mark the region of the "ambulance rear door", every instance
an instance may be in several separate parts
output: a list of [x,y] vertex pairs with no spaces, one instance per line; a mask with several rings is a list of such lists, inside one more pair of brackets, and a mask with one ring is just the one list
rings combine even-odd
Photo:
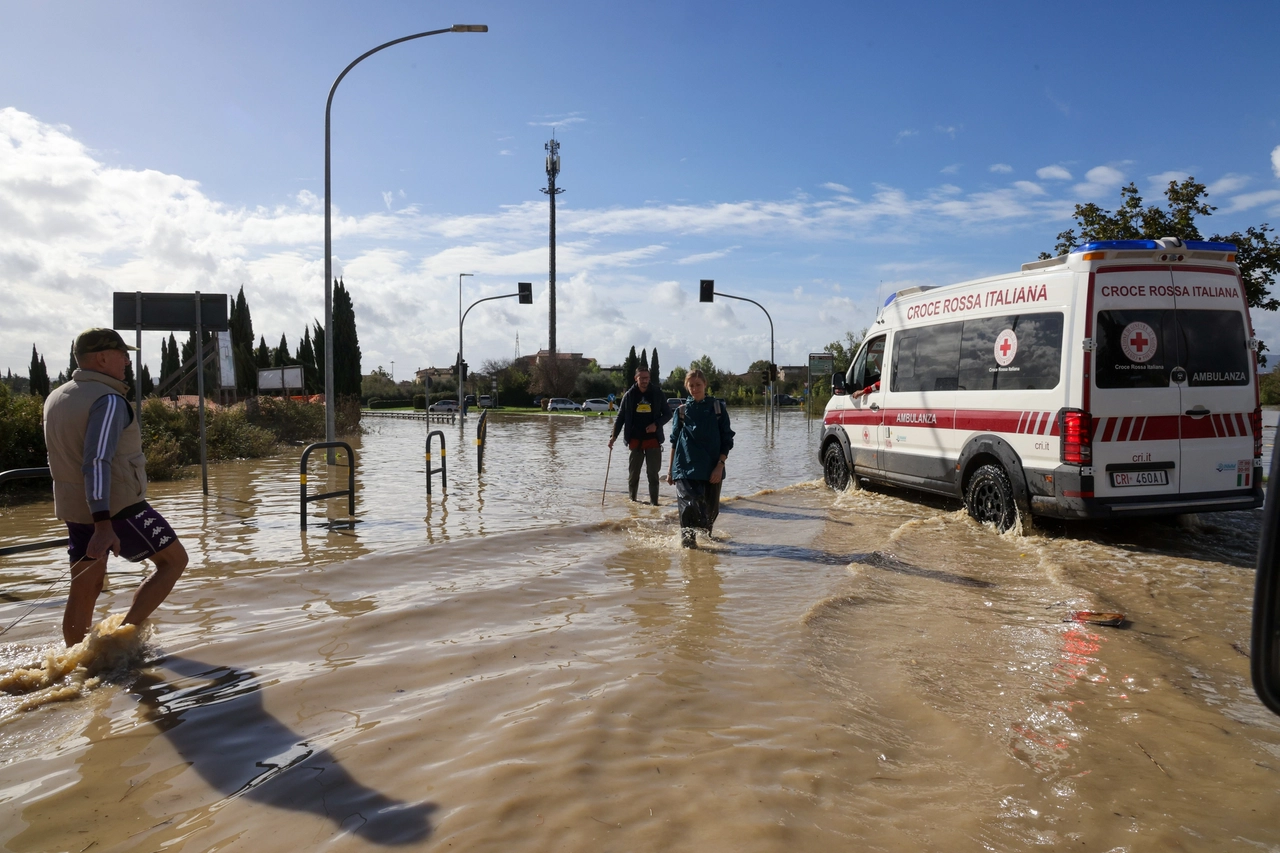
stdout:
[[1149,498],[1177,498],[1182,468],[1179,428],[1184,407],[1180,385],[1170,378],[1179,366],[1175,292],[1168,267],[1112,267],[1098,268],[1093,281],[1093,345],[1091,396],[1086,407],[1093,415],[1092,453],[1095,496],[1100,499]]
[[1181,444],[1180,491],[1185,494],[1253,489],[1254,445],[1250,420],[1256,401],[1249,323],[1239,282],[1234,269],[1209,267],[1175,267],[1172,273],[1177,302],[1177,335],[1180,354],[1178,369],[1173,372],[1172,382],[1180,387],[1182,415],[1180,425]]

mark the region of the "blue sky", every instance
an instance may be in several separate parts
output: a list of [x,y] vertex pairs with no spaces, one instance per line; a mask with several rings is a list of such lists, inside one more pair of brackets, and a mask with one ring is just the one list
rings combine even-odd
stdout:
[[[0,1],[6,36],[0,59],[0,288],[0,366],[25,372],[33,342],[56,373],[78,328],[109,323],[112,290],[247,291],[257,332],[273,345],[323,313],[323,110],[329,86],[347,62],[383,41],[456,23],[488,23],[489,34],[446,34],[393,47],[363,62],[341,83],[333,111],[334,260],[354,297],[366,371],[394,361],[397,379],[417,367],[450,362],[456,349],[458,274],[466,271],[466,303],[533,280],[537,303],[482,305],[468,317],[466,350],[472,367],[547,343],[544,144],[554,130],[562,144],[557,294],[559,346],[617,364],[630,346],[657,348],[666,369],[705,353],[735,372],[768,353],[768,325],[753,305],[697,303],[698,279],[764,303],[774,318],[779,363],[790,363],[872,320],[881,294],[912,284],[940,284],[1012,270],[1052,246],[1078,201],[1114,206],[1128,180],[1154,199],[1169,179],[1192,175],[1208,184],[1219,212],[1202,224],[1207,233],[1280,220],[1280,110],[1274,46],[1280,7],[1270,3],[1134,3],[1096,14],[1048,4],[662,2],[145,3],[54,4]],[[1254,317],[1263,338],[1280,339],[1280,321],[1270,315]],[[158,335],[146,335],[147,362],[158,365]]]

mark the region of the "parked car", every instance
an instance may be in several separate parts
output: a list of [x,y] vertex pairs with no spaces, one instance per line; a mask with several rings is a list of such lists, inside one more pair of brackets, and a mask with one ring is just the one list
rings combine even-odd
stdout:
[[428,412],[435,413],[452,413],[458,411],[458,405],[456,400],[450,399],[445,399],[432,404],[428,407]]
[[477,399],[475,395],[471,394],[467,394],[464,398],[464,405],[469,408],[477,406]]
[[685,398],[673,397],[667,399],[667,403],[673,414],[677,408],[685,403]]
[[613,407],[608,400],[601,398],[592,398],[584,401],[580,407],[582,411],[599,412],[607,412],[612,411]]
[[551,412],[558,411],[581,411],[581,406],[570,399],[566,398],[551,398],[547,406],[547,411]]
[[478,405],[482,408],[490,408],[494,406],[493,398],[489,395],[481,395],[478,399]]
[[803,405],[803,400],[788,394],[776,394],[776,403],[778,407],[791,406],[798,406]]

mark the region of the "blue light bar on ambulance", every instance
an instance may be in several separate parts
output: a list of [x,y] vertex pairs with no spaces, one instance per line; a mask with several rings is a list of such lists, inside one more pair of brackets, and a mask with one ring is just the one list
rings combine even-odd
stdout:
[[936,286],[928,285],[915,286],[900,290],[888,296],[884,303],[885,308],[898,297],[921,293],[932,289]]
[[[1071,250],[1071,254],[1093,251],[1123,251],[1158,250],[1167,247],[1157,240],[1105,240],[1089,242]],[[1211,251],[1235,253],[1238,248],[1233,244],[1220,242],[1200,241],[1189,241],[1183,241],[1182,247],[1190,251]]]

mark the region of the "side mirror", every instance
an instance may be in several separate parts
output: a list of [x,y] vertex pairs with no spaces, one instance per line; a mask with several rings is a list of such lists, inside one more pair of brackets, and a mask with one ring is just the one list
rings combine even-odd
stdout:
[[831,385],[833,395],[843,395],[847,393],[845,382],[845,375],[841,372],[834,372],[832,375]]
[[1280,714],[1280,540],[1280,494],[1276,493],[1280,485],[1280,453],[1272,452],[1271,477],[1268,482],[1263,512],[1257,567],[1250,656],[1251,674],[1255,691],[1262,703],[1275,713]]

